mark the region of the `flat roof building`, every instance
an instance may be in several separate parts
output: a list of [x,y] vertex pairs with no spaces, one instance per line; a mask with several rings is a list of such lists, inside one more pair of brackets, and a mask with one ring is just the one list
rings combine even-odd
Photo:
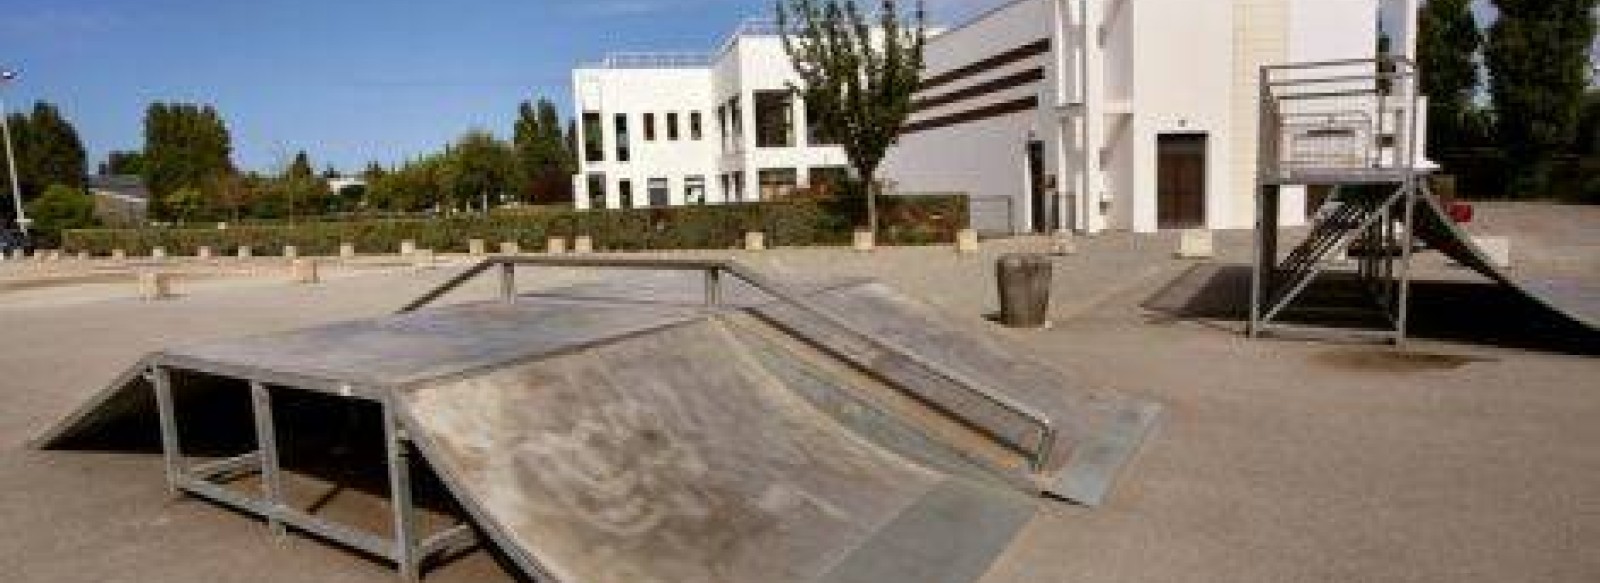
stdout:
[[[892,192],[964,192],[972,198],[974,222],[982,230],[1009,232],[1123,229],[1146,232],[1169,228],[1248,228],[1252,225],[1260,110],[1259,72],[1264,65],[1336,59],[1373,59],[1378,49],[1380,15],[1390,21],[1387,33],[1402,56],[1414,54],[1414,0],[1015,0],[929,38],[923,84],[904,134],[888,155],[880,173]],[[583,173],[575,179],[578,208],[615,208],[760,200],[847,170],[842,150],[813,140],[804,105],[785,88],[798,81],[773,26],[747,22],[714,54],[616,55],[573,72]],[[1282,218],[1287,225],[1302,222],[1313,195],[1287,190]],[[1393,130],[1372,140],[1397,142]]]

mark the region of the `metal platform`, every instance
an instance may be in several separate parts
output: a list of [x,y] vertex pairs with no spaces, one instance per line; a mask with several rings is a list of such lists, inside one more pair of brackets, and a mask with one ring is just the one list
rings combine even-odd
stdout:
[[[277,533],[293,528],[394,562],[405,578],[418,578],[425,563],[473,543],[476,530],[528,575],[551,581],[972,581],[979,577],[1032,513],[1039,493],[1098,504],[1151,426],[1155,405],[1078,389],[1071,379],[875,284],[839,281],[790,286],[725,261],[498,257],[473,267],[395,316],[166,350],[148,357],[132,372],[41,439],[45,448],[68,448],[127,419],[157,421],[171,488],[262,516]],[[285,500],[277,451],[286,422],[272,400],[300,392],[338,401],[374,403],[381,411],[382,441],[393,511],[389,537],[331,522]],[[198,391],[245,392],[256,439],[250,452],[195,462],[182,425],[207,421],[184,409]],[[454,525],[423,534],[412,499],[412,464],[420,457],[466,514]],[[639,276],[539,293],[518,293],[517,272],[545,266],[638,270]],[[502,277],[497,300],[418,310],[485,272]],[[183,381],[197,374],[226,381],[220,387],[189,386]],[[261,478],[254,492],[228,483],[250,473]],[[643,273],[673,271],[676,278],[643,277]]]

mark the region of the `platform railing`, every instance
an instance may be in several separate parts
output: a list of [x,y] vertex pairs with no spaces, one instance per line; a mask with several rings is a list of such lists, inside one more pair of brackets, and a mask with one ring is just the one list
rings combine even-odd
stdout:
[[[959,372],[860,328],[781,283],[732,260],[704,259],[672,259],[602,256],[576,257],[532,256],[493,256],[473,265],[400,309],[398,313],[409,313],[427,306],[492,269],[499,269],[499,299],[506,302],[515,302],[517,297],[516,266],[701,272],[705,275],[705,304],[709,307],[720,307],[725,275],[738,279],[752,288],[859,338],[876,348],[908,362],[1030,423],[1037,430],[1037,443],[1031,445],[1010,440],[1002,440],[1027,459],[1031,472],[1042,472],[1052,457],[1059,430],[1047,415]],[[960,417],[959,412],[946,409],[947,414]]]

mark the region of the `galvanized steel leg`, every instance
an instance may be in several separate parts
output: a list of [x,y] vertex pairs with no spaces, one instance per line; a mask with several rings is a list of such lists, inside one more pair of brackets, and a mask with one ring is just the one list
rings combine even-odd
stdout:
[[719,306],[721,302],[721,273],[719,269],[713,268],[705,270],[705,302],[707,306],[714,307]]
[[1414,235],[1413,224],[1416,204],[1419,199],[1417,181],[1413,175],[1404,198],[1405,209],[1403,223],[1406,238],[1403,242],[1402,256],[1399,268],[1398,299],[1396,322],[1396,345],[1402,345],[1407,341],[1411,276],[1411,265],[1413,253]]
[[398,565],[401,577],[407,581],[418,581],[420,576],[420,559],[416,552],[415,514],[413,505],[409,461],[403,432],[398,425],[398,418],[392,401],[386,399],[383,403],[383,411],[391,501],[393,515],[394,559]]
[[180,495],[179,486],[183,472],[181,448],[177,427],[174,401],[171,389],[170,372],[159,366],[152,366],[146,377],[153,387],[157,404],[162,448],[169,494],[173,496]]
[[266,386],[259,382],[251,381],[250,386],[260,461],[263,494],[266,502],[265,516],[272,534],[276,536],[283,536],[286,531],[280,516],[280,511],[284,504],[283,490],[274,420],[269,392]]
[[516,296],[515,267],[514,263],[507,262],[501,263],[500,278],[500,295],[503,302],[510,303],[514,303]]

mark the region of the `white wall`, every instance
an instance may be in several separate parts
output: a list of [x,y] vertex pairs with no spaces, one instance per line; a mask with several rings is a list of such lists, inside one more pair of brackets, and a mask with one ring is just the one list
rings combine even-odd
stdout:
[[[584,155],[582,114],[598,111],[601,115],[605,159],[599,162],[584,161],[577,181],[576,208],[588,208],[587,174],[604,172],[607,183],[607,208],[624,206],[619,197],[621,180],[631,183],[632,207],[648,206],[648,179],[668,178],[671,204],[684,203],[684,177],[696,175],[705,177],[709,197],[717,194],[717,189],[709,188],[715,179],[716,158],[718,150],[711,72],[707,69],[596,69],[578,69],[574,74],[579,133],[579,156]],[[618,113],[627,116],[630,151],[629,162],[618,161],[615,117]],[[694,141],[689,130],[690,114],[698,111],[702,117],[702,138]],[[656,140],[645,141],[644,113],[655,114]],[[667,113],[678,114],[679,140],[668,140]]]
[[[929,89],[919,96],[937,96],[1037,67],[1046,69],[1046,80],[970,98],[918,112],[909,119],[913,123],[1029,96],[1037,96],[1044,108],[908,134],[891,149],[880,172],[904,191],[962,192],[976,198],[1005,198],[1011,200],[1011,224],[1024,231],[1031,222],[1031,197],[1026,172],[1026,146],[1031,136],[1046,143],[1045,172],[1057,173],[1055,131],[1049,118],[1042,114],[1055,99],[1048,80],[1055,79],[1056,59],[1048,52]],[[1021,0],[1000,7],[980,19],[934,36],[926,50],[925,79],[1052,36],[1049,28],[1053,19],[1049,0]],[[993,229],[1005,226],[997,224],[978,226]]]

